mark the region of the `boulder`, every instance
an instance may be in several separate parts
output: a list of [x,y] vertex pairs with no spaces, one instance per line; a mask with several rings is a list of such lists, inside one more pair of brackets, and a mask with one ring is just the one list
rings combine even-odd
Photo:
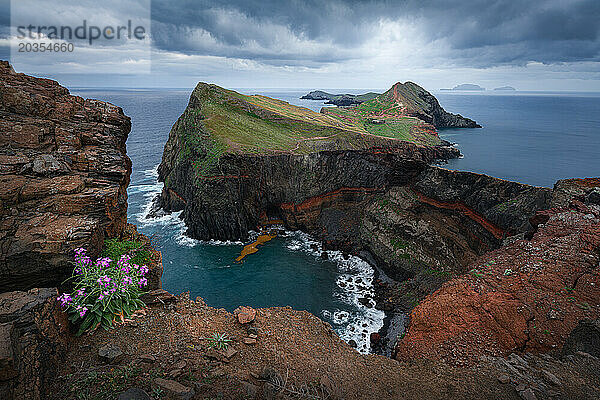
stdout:
[[111,343],[110,343],[101,347],[98,351],[98,355],[101,361],[111,364],[116,364],[120,362],[123,357],[123,353],[121,349],[117,346]]
[[183,385],[176,381],[159,378],[156,378],[153,382],[167,392],[170,396],[178,398],[178,399],[187,400],[191,399],[195,394],[193,389]]
[[240,323],[242,324],[246,324],[250,323],[254,321],[256,316],[256,312],[253,308],[246,306],[240,306],[234,310],[234,314],[237,318]]

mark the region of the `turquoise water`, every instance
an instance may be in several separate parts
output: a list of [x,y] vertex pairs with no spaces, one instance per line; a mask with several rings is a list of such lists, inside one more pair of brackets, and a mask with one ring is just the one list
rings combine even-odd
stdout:
[[[286,306],[308,311],[329,322],[343,339],[356,341],[359,351],[367,352],[369,348],[369,333],[378,331],[383,324],[384,313],[361,304],[360,298],[372,298],[374,293],[371,284],[373,269],[357,256],[345,261],[339,252],[328,251],[329,260],[322,259],[320,245],[303,232],[288,232],[261,246],[259,252],[246,257],[242,264],[233,262],[243,248],[243,243],[201,242],[185,237],[185,227],[177,213],[154,219],[146,218],[152,199],[161,191],[162,184],[158,183],[156,168],[160,162],[164,146],[171,127],[187,105],[190,91],[172,90],[79,90],[73,92],[84,97],[101,99],[119,105],[132,120],[132,129],[127,142],[127,152],[133,163],[129,195],[128,220],[137,225],[140,231],[153,239],[163,256],[163,287],[173,293],[190,292],[192,299],[199,295],[210,305],[231,311],[241,304],[255,307]],[[305,100],[307,106],[318,109],[318,103]]]
[[[247,257],[243,265],[234,263],[242,248],[242,243],[199,242],[185,236],[185,227],[176,214],[156,219],[146,219],[152,199],[161,189],[156,172],[170,128],[186,107],[191,90],[76,90],[75,94],[108,101],[121,106],[132,119],[132,130],[127,143],[127,149],[133,165],[129,195],[128,217],[143,233],[152,238],[162,252],[164,265],[163,286],[174,294],[189,291],[192,297],[200,296],[210,305],[231,310],[240,305],[259,307],[289,305],[297,309],[306,310],[329,322],[344,340],[355,340],[362,352],[369,351],[368,335],[383,326],[383,313],[361,304],[360,297],[372,298],[373,289],[370,283],[374,272],[365,262],[355,257],[345,261],[338,252],[328,252],[330,260],[322,260],[320,249],[311,250],[312,238],[300,232],[288,232],[261,247],[259,252]],[[600,97],[592,95],[522,94],[496,95],[436,93],[446,110],[461,113],[478,121],[485,129],[444,130],[441,137],[457,143],[466,157],[452,161],[446,167],[485,173],[495,176],[537,185],[551,186],[557,178],[600,175],[598,152],[600,145]],[[281,91],[254,89],[240,89],[242,93],[253,94],[258,93],[277,98],[318,111],[324,102],[298,99],[305,91]]]

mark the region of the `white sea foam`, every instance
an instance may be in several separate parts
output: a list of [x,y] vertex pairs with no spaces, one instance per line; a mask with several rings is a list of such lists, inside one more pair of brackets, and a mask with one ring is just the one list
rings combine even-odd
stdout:
[[180,246],[193,247],[201,244],[221,246],[238,245],[243,243],[239,241],[223,241],[215,240],[203,241],[191,238],[186,234],[187,228],[184,221],[180,218],[182,211],[167,213],[154,217],[149,216],[152,209],[154,200],[163,191],[164,183],[158,181],[158,166],[154,168],[142,171],[149,183],[136,185],[129,188],[130,193],[142,193],[145,201],[141,211],[134,216],[141,227],[162,225],[174,227],[175,233],[174,239]]
[[[383,326],[384,312],[374,308],[374,288],[372,284],[374,270],[367,262],[356,256],[351,256],[345,259],[340,251],[327,250],[328,259],[337,265],[339,274],[336,281],[339,290],[334,295],[342,302],[350,306],[353,311],[339,310],[322,310],[322,316],[333,322],[334,328],[341,338],[347,342],[354,341],[357,345],[357,350],[362,353],[368,353],[370,349],[370,332],[376,332]],[[143,172],[148,183],[129,187],[130,193],[142,193],[145,201],[141,211],[134,216],[140,226],[170,226],[174,228],[176,241],[180,246],[192,247],[201,245],[227,246],[244,244],[240,241],[222,241],[216,240],[202,241],[191,238],[185,234],[187,229],[184,222],[180,217],[181,211],[162,215],[155,217],[149,217],[154,198],[160,194],[163,188],[163,183],[159,182],[157,167]],[[306,233],[299,231],[286,231],[281,236],[287,238],[286,247],[292,251],[301,251],[319,258],[323,252],[322,244]],[[249,242],[255,240],[259,233],[254,231],[249,231]],[[281,229],[284,227],[273,227]]]
[[[370,352],[370,333],[379,331],[383,325],[385,315],[383,311],[375,309],[373,280],[374,270],[367,262],[356,256],[349,256],[346,260],[341,251],[326,250],[329,260],[335,262],[340,274],[336,280],[339,291],[334,294],[340,301],[351,306],[352,312],[341,310],[322,310],[322,316],[334,322],[335,328],[341,338],[347,342],[354,341],[357,345],[357,350],[365,354]],[[319,258],[323,252],[321,244],[309,235],[300,231],[286,233],[293,238],[287,243],[287,248],[293,251],[303,251]],[[360,299],[364,299],[361,303]]]

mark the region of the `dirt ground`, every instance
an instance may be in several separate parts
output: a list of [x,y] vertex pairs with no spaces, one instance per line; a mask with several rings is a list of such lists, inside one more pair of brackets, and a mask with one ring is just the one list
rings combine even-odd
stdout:
[[[154,399],[250,399],[254,398],[363,399],[520,399],[525,391],[534,390],[551,398],[576,399],[600,398],[600,360],[587,354],[581,354],[560,360],[546,355],[542,357],[527,355],[507,360],[487,357],[474,366],[462,368],[428,360],[398,361],[376,355],[361,355],[337,336],[328,324],[307,312],[294,310],[288,307],[257,309],[254,323],[243,325],[229,312],[207,306],[200,298],[193,302],[183,295],[171,304],[158,304],[145,309],[135,317],[109,331],[100,331],[74,339],[49,399],[113,399],[129,388],[141,388]],[[209,346],[211,335],[225,333],[232,340],[229,344],[230,358]],[[108,344],[116,345],[124,354],[108,362],[99,358],[99,349]],[[160,379],[179,382],[174,391]],[[257,335],[256,343],[244,344],[248,339],[253,332]],[[543,370],[549,372],[560,384],[551,383]]]

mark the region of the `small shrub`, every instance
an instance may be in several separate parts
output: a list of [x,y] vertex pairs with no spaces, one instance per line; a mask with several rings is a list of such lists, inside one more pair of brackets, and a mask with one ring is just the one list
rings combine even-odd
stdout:
[[147,267],[131,263],[131,256],[127,254],[123,255],[116,262],[107,257],[98,258],[95,263],[87,256],[84,249],[80,248],[75,250],[75,268],[71,279],[74,283],[74,291],[70,293],[64,293],[57,299],[70,315],[70,321],[80,325],[77,335],[94,330],[100,326],[108,330],[117,316],[121,319],[130,316],[132,312],[144,306],[143,302],[139,299],[143,292],[142,288],[148,284],[145,275],[148,271]]
[[219,350],[226,350],[231,340],[225,333],[214,333],[213,336],[208,339],[209,340],[208,347],[211,348],[215,348]]

